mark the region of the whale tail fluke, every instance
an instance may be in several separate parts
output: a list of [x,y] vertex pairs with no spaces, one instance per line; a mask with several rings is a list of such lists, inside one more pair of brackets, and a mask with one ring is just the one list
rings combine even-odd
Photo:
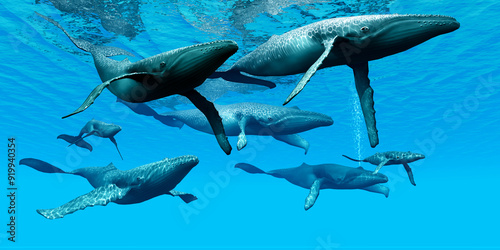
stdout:
[[88,149],[90,151],[94,150],[93,149],[91,145],[87,142],[83,140],[81,136],[74,136],[63,134],[60,135],[56,138],[58,139],[62,139],[71,144],[70,145],[70,146],[74,144],[79,147]]
[[46,162],[37,159],[31,158],[24,158],[19,161],[19,165],[25,165],[30,167],[41,172],[48,173],[68,173]]
[[264,86],[270,88],[275,88],[276,84],[270,81],[260,79],[249,76],[243,75],[240,71],[234,70],[228,70],[230,71],[220,72],[215,72],[210,76],[207,78],[210,79],[221,78],[227,81],[242,83],[249,84],[259,85]]
[[97,46],[89,42],[82,39],[75,38],[69,35],[69,34],[59,23],[54,20],[35,11],[36,12],[34,13],[43,18],[51,23],[63,31],[67,36],[75,45],[76,46],[81,49],[88,52],[96,52],[108,57],[111,56],[121,55],[134,56],[134,55],[127,51],[120,48],[108,46]]
[[243,163],[239,163],[235,165],[235,168],[239,168],[243,170],[248,173],[255,174],[267,174],[266,172],[250,164]]
[[355,159],[352,158],[345,155],[341,155],[344,157],[345,157],[350,160],[358,162],[363,162],[363,160]]
[[133,103],[124,101],[119,98],[117,98],[117,102],[121,103],[130,108],[134,113],[146,116],[151,116],[165,125],[169,126],[174,127],[182,128],[184,124],[183,122],[167,114],[163,115],[164,114],[158,114],[157,112],[147,105],[143,103]]

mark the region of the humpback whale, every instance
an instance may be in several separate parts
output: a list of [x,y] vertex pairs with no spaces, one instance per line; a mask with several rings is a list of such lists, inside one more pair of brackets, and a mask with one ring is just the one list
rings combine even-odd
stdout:
[[336,18],[324,20],[295,29],[281,35],[274,35],[266,42],[250,53],[240,59],[228,71],[217,74],[238,75],[242,72],[257,76],[279,76],[305,73],[295,88],[285,101],[284,105],[293,99],[304,87],[318,69],[342,65],[347,65],[353,70],[355,83],[366,125],[371,147],[375,147],[379,142],[376,126],[373,93],[368,76],[368,62],[404,51],[439,35],[451,32],[459,28],[460,24],[452,17],[437,15],[407,15],[391,14],[389,15],[372,15]]
[[78,197],[59,207],[52,209],[38,209],[37,212],[48,219],[56,219],[83,209],[97,205],[106,206],[110,201],[119,204],[131,204],[140,203],[163,194],[178,196],[187,203],[197,199],[194,195],[174,190],[175,186],[182,180],[199,161],[197,157],[192,155],[188,155],[170,159],[166,158],[162,160],[125,171],[119,170],[111,163],[105,167],[86,167],[67,172],[56,167],[46,162],[32,158],[27,158],[20,160],[19,164],[28,166],[41,172],[50,173],[60,173],[77,175],[86,178],[95,189],[88,193]]
[[362,189],[371,192],[383,194],[387,198],[389,194],[389,188],[380,184],[388,181],[388,177],[380,173],[374,174],[370,171],[365,170],[361,167],[355,168],[334,164],[309,165],[305,163],[298,167],[293,168],[279,169],[266,172],[252,165],[244,163],[237,163],[234,168],[239,168],[251,174],[265,174],[284,179],[293,184],[310,190],[309,194],[306,199],[304,209],[308,210],[314,205],[321,189]]
[[379,152],[373,155],[362,160],[356,159],[343,155],[345,157],[353,161],[362,162],[368,162],[374,165],[377,165],[377,167],[373,173],[377,174],[380,169],[385,165],[391,165],[402,164],[408,174],[410,181],[412,185],[416,186],[413,175],[412,171],[408,164],[410,163],[426,157],[422,154],[409,152],[391,151],[385,152]]
[[[99,137],[106,138],[110,139],[113,144],[115,145],[120,156],[124,160],[118,148],[117,143],[114,137],[117,133],[121,131],[121,127],[118,125],[105,123],[94,119],[92,119],[82,128],[80,132],[77,136],[73,136],[65,134],[62,134],[57,137],[57,139],[62,139],[71,144],[69,146],[74,144],[80,147],[85,148],[91,151],[93,150],[92,146],[87,142],[83,139],[91,135],[94,135]],[[88,135],[83,136],[86,132]]]
[[234,41],[224,40],[194,45],[169,51],[131,63],[128,58],[121,61],[117,61],[107,57],[119,55],[134,56],[131,53],[120,48],[94,45],[87,41],[71,37],[67,31],[58,23],[50,18],[35,12],[37,14],[62,30],[77,47],[92,54],[97,71],[103,83],[97,86],[90,94],[81,106],[72,113],[62,118],[68,117],[83,111],[90,106],[105,88],[109,89],[118,98],[131,102],[145,102],[176,94],[185,96],[205,115],[209,122],[219,144],[226,154],[230,154],[231,149],[218,113],[213,104],[200,94],[194,88],[200,85],[219,67],[232,55],[237,51],[238,47]]
[[[225,130],[227,136],[238,136],[237,149],[241,151],[247,144],[247,140],[246,135],[256,135],[271,136],[278,140],[297,147],[303,148],[306,155],[309,148],[309,143],[297,134],[312,129],[323,126],[329,126],[333,124],[332,118],[324,114],[309,111],[301,110],[297,107],[291,108],[258,103],[245,102],[241,103],[226,105],[215,105],[221,117]],[[184,124],[199,131],[211,134],[213,133],[208,123],[201,112],[197,109],[185,110],[181,110],[159,114],[147,105],[142,103],[138,104],[125,102],[119,99],[117,101],[122,103],[135,112],[147,116],[151,116],[168,126],[177,127],[181,128]]]

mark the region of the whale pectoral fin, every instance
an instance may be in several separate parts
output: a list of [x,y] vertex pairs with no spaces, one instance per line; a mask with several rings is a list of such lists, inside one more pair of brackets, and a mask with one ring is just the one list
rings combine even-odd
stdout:
[[383,160],[377,167],[373,173],[373,174],[377,174],[380,169],[390,160],[386,158],[386,159]]
[[302,137],[297,134],[291,134],[287,135],[273,135],[273,137],[277,140],[287,143],[287,144],[301,148],[305,150],[305,154],[307,154],[309,147],[310,146],[307,140],[303,139]]
[[387,199],[389,195],[389,188],[383,185],[379,184],[374,184],[376,185],[369,186],[361,189],[371,192],[383,194]]
[[71,116],[81,112],[88,108],[102,92],[102,91],[114,81],[126,78],[130,78],[139,82],[143,82],[147,81],[150,77],[155,77],[156,75],[146,72],[133,72],[135,73],[126,74],[116,77],[104,82],[96,87],[89,95],[82,105],[76,110],[72,113],[66,116],[62,117],[63,119]]
[[70,114],[63,117],[62,116],[63,119],[71,116],[81,112],[88,108],[89,106],[93,104],[95,100],[101,93],[110,83],[110,81],[107,81],[99,85],[91,92],[87,98],[80,107]]
[[108,184],[108,185],[99,187],[84,195],[80,196],[65,204],[59,207],[52,209],[38,209],[37,212],[43,216],[48,219],[55,219],[64,217],[65,215],[73,213],[79,210],[82,210],[90,206],[100,205],[105,206],[110,202],[118,200],[123,198],[128,192],[131,188],[120,188],[114,184]]
[[228,70],[230,71],[222,72],[214,72],[211,76],[207,77],[210,79],[221,78],[227,81],[241,83],[245,84],[260,85],[265,87],[272,88],[271,89],[276,87],[276,84],[270,81],[265,80],[254,77],[243,75],[240,71],[234,70]]
[[378,131],[376,128],[375,112],[374,107],[373,94],[373,90],[370,85],[370,80],[368,77],[368,62],[357,64],[350,64],[349,66],[353,69],[356,87],[365,121],[366,126],[371,147],[373,148],[378,145],[379,141],[378,135]]
[[213,131],[220,146],[228,156],[231,152],[231,146],[228,140],[223,126],[222,119],[220,116],[213,103],[209,101],[204,97],[200,93],[193,89],[189,91],[182,94],[182,95],[187,97],[207,118]]
[[409,179],[412,185],[416,186],[416,183],[415,183],[412,171],[410,167],[407,163],[403,163],[403,165],[407,173],[408,173]]
[[186,203],[190,203],[192,201],[197,200],[197,197],[191,194],[178,191],[174,190],[172,190],[167,193],[168,194],[173,196],[177,196],[179,197]]
[[122,160],[123,160],[123,158],[118,148],[118,147],[117,143],[114,137],[109,137],[109,138],[111,141],[115,146]]
[[238,136],[237,146],[237,150],[239,151],[244,148],[247,144],[247,140],[245,132],[246,127],[247,123],[247,119],[243,118],[242,119],[238,121],[238,124],[240,129],[240,133]]
[[310,189],[310,192],[306,199],[305,204],[305,209],[306,211],[312,207],[314,205],[317,198],[318,197],[321,184],[321,180],[320,179],[316,179],[313,183]]
[[325,50],[322,54],[317,60],[307,71],[297,85],[289,96],[288,96],[283,105],[285,105],[289,102],[299,93],[300,93],[305,86],[309,81],[310,79],[321,65],[326,57],[327,57],[333,47],[335,41],[337,37],[334,38],[324,42]]

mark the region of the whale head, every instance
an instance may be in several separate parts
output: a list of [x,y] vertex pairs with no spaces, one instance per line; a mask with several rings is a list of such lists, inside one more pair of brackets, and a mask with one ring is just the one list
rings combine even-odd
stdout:
[[453,17],[438,15],[406,15],[393,14],[389,15],[373,15],[350,17],[348,29],[342,29],[338,34],[341,42],[346,41],[352,45],[349,55],[354,62],[359,61],[365,61],[377,59],[404,51],[437,36],[454,31],[460,27],[459,22]]
[[106,136],[111,137],[115,135],[122,130],[121,126],[114,124],[108,124],[110,125],[106,126]]
[[160,194],[172,190],[177,184],[181,182],[184,177],[197,165],[199,161],[197,157],[193,155],[187,155],[174,158],[169,158],[133,169],[129,170],[132,177],[130,181],[131,185],[137,185],[143,193],[148,193],[152,198]]
[[329,126],[333,124],[333,120],[330,116],[320,113],[308,111],[301,110],[297,107],[291,108],[280,107],[280,108],[266,114],[257,118],[257,122],[263,127],[268,128],[275,134],[293,134],[302,132],[319,127],[325,126]]
[[[142,102],[156,99],[175,94],[181,94],[194,88],[200,85],[213,73],[232,55],[238,50],[238,46],[235,41],[227,40],[221,40],[194,45],[173,50],[150,57],[134,63],[128,68],[128,73],[141,72],[148,73],[130,77],[137,82],[141,82],[143,86],[149,86],[143,90],[148,95],[140,100]],[[122,98],[121,99],[132,102],[139,102],[128,97]]]
[[363,169],[359,168],[357,168],[356,174],[350,175],[350,178],[346,178],[345,181],[344,185],[349,186],[354,188],[359,187],[366,187],[371,186],[377,184],[384,183],[388,182],[388,177],[382,173],[378,173],[374,174],[370,171],[367,171]]

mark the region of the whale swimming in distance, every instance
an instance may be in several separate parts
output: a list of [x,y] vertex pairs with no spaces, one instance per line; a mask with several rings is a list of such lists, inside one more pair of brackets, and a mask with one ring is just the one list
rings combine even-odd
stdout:
[[408,15],[390,14],[388,15],[373,15],[346,17],[329,19],[310,24],[290,31],[281,35],[274,35],[266,42],[250,53],[240,59],[226,72],[221,72],[217,74],[238,75],[242,72],[256,76],[281,76],[305,73],[295,88],[285,101],[284,105],[293,99],[304,87],[318,69],[342,65],[346,65],[353,69],[355,83],[366,125],[371,147],[375,147],[379,143],[378,132],[376,126],[373,93],[368,76],[368,62],[407,50],[432,38],[458,29],[460,25],[455,18],[441,15]]
[[107,57],[119,55],[134,56],[130,52],[114,47],[94,45],[87,41],[71,37],[60,24],[50,18],[35,12],[39,16],[50,22],[62,30],[77,47],[92,54],[97,71],[103,83],[97,86],[90,94],[81,106],[71,114],[63,117],[68,117],[83,111],[90,106],[99,95],[106,88],[120,99],[135,103],[140,102],[145,102],[176,94],[185,96],[205,115],[209,122],[219,144],[226,154],[230,154],[231,148],[226,136],[218,113],[213,104],[200,94],[194,88],[200,85],[219,67],[232,55],[239,49],[235,41],[227,40],[209,42],[181,48],[162,53],[133,63],[126,59],[117,61]]
[[52,209],[38,209],[37,212],[48,219],[56,219],[83,209],[97,205],[106,206],[110,201],[119,204],[131,204],[140,203],[155,197],[165,194],[175,196],[179,196],[184,202],[188,203],[197,199],[194,195],[173,190],[199,161],[197,157],[192,155],[188,155],[170,159],[166,158],[162,160],[125,171],[119,170],[111,163],[105,167],[86,167],[67,172],[56,167],[46,162],[32,158],[27,158],[20,160],[19,164],[28,166],[41,172],[71,174],[84,177],[95,189],[88,193],[78,197],[67,203],[59,207]]
[[[223,105],[215,105],[221,117],[225,130],[227,136],[238,136],[237,149],[241,151],[247,144],[247,140],[246,135],[252,135],[271,136],[290,145],[302,148],[307,155],[309,147],[309,143],[298,134],[318,127],[329,126],[333,124],[332,118],[324,114],[310,111],[301,110],[297,107],[291,108],[258,103],[246,102],[237,104]],[[208,123],[201,112],[196,109],[175,111],[159,114],[147,105],[142,103],[138,104],[125,102],[119,99],[117,101],[122,103],[135,112],[142,115],[151,116],[168,126],[177,127],[181,128],[184,124],[196,130],[211,134],[213,133]]]
[[[118,148],[117,142],[114,137],[117,133],[121,131],[121,127],[118,125],[105,123],[94,119],[92,119],[82,128],[80,132],[77,136],[73,136],[65,134],[62,134],[57,137],[57,139],[62,139],[71,144],[69,146],[74,144],[77,146],[88,149],[89,151],[93,150],[92,146],[87,142],[83,139],[89,136],[94,135],[99,137],[111,139],[110,140],[116,147],[117,150],[123,161],[123,158]],[[83,136],[86,132],[87,135]]]
[[375,174],[385,165],[393,165],[402,164],[404,167],[409,177],[409,179],[412,185],[416,186],[411,168],[408,164],[409,163],[425,158],[424,154],[416,153],[409,152],[391,151],[386,152],[379,152],[373,155],[362,160],[356,159],[343,155],[345,157],[353,161],[362,162],[368,162],[374,165],[377,165],[377,167],[373,173]]
[[239,168],[251,174],[265,174],[284,179],[293,184],[310,190],[309,194],[306,199],[304,209],[308,210],[314,205],[321,189],[362,189],[371,192],[383,194],[387,198],[389,194],[389,188],[380,184],[388,181],[387,176],[379,173],[375,174],[360,167],[355,168],[334,164],[309,165],[305,163],[298,167],[293,168],[279,169],[266,172],[252,165],[244,163],[237,163],[234,168]]

